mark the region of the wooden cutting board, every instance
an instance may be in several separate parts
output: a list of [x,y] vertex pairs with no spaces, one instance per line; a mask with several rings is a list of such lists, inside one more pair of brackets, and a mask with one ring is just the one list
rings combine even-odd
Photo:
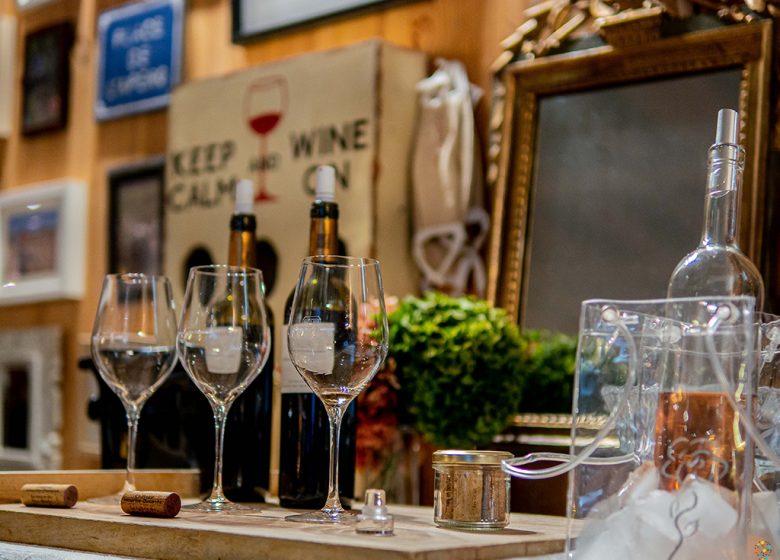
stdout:
[[72,509],[29,508],[18,504],[0,505],[0,540],[87,551],[168,560],[190,559],[273,560],[305,559],[372,560],[485,560],[534,556],[563,551],[567,524],[566,518],[513,514],[509,528],[500,531],[469,532],[444,529],[434,526],[431,508],[408,506],[391,506],[390,511],[395,517],[395,535],[387,537],[359,535],[350,527],[290,523],[283,519],[290,511],[264,504],[261,511],[247,515],[211,515],[183,511],[174,519],[139,518],[123,514],[118,506],[105,506],[80,502]]

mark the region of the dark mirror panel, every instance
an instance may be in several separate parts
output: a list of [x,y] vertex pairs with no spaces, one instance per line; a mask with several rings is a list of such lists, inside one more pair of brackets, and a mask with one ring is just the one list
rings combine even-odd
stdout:
[[664,297],[669,276],[679,260],[698,244],[702,225],[707,151],[715,137],[715,118],[720,108],[738,108],[741,72],[740,68],[721,71],[540,98],[537,159],[531,195],[530,255],[524,325],[529,328],[544,328],[576,334],[581,301],[592,298],[635,299]]

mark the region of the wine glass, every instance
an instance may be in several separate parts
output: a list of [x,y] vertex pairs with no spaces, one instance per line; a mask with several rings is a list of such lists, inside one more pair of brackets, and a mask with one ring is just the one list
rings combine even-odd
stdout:
[[267,137],[277,126],[285,113],[287,106],[288,95],[286,78],[282,76],[268,76],[254,81],[248,86],[244,100],[244,110],[247,123],[252,131],[259,136],[261,141],[259,163],[259,191],[254,200],[259,203],[275,200],[276,197],[267,191],[266,174],[267,160]]
[[170,282],[166,277],[134,273],[107,275],[104,281],[91,339],[91,351],[94,362],[102,378],[118,396],[125,407],[129,434],[126,479],[122,489],[118,494],[89,500],[97,503],[118,504],[125,492],[135,490],[134,479],[136,440],[138,422],[143,405],[169,374],[176,362],[176,322]]
[[222,463],[225,422],[229,409],[234,401],[259,374],[269,355],[271,335],[268,327],[264,301],[262,273],[258,269],[215,265],[191,267],[188,278],[177,342],[180,359],[191,379],[208,400],[213,410],[216,431],[214,481],[211,495],[203,501],[184,508],[205,512],[225,512],[254,509],[229,501],[224,495],[222,487]]
[[379,369],[388,351],[388,329],[379,262],[375,259],[337,256],[315,256],[303,260],[290,312],[288,332],[288,347],[291,360],[299,373],[324,405],[328,415],[330,427],[329,489],[326,503],[322,510],[286,517],[291,521],[327,523],[350,523],[355,521],[354,513],[342,509],[337,488],[339,435],[342,417],[349,404],[367,385]]

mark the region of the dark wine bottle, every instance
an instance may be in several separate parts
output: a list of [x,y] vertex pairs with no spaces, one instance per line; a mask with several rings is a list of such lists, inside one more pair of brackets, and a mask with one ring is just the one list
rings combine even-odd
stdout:
[[[274,356],[272,338],[269,357],[261,373],[234,402],[228,415],[225,434],[223,468],[223,488],[228,499],[240,502],[263,502],[269,487]],[[250,180],[242,180],[237,184],[235,210],[231,218],[228,264],[233,266],[256,267],[256,219],[253,213],[254,185]],[[266,313],[269,332],[274,333],[273,316],[270,307],[266,306]]]
[[[290,360],[287,345],[287,328],[293,297],[291,292],[285,306],[284,327],[281,334],[282,350],[280,360],[282,379],[279,496],[280,503],[284,508],[319,509],[324,506],[328,491],[329,439],[329,422],[324,406],[301,377]],[[334,168],[327,166],[317,168],[317,183],[315,199],[310,212],[310,235],[309,252],[310,256],[338,254],[338,226],[339,210],[335,200],[335,181]],[[345,507],[352,501],[354,490],[356,447],[356,405],[354,400],[347,409],[343,417],[340,437],[339,458],[339,495]]]

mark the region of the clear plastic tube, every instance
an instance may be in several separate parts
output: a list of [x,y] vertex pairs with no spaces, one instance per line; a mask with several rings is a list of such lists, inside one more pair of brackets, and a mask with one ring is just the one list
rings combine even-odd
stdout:
[[[546,479],[567,473],[581,464],[621,464],[635,459],[634,454],[605,458],[596,458],[592,456],[615,426],[617,418],[624,413],[628,405],[630,389],[636,383],[637,359],[638,354],[635,342],[630,331],[621,318],[619,310],[612,306],[605,306],[602,310],[601,317],[606,323],[615,325],[616,331],[609,341],[608,348],[614,346],[618,339],[622,336],[628,344],[628,374],[618,403],[591,442],[579,454],[545,453],[532,453],[522,457],[502,461],[502,469],[509,474],[516,477],[526,479]],[[539,469],[526,469],[521,467],[528,464],[547,460],[552,461],[558,461],[562,464]],[[576,423],[572,428],[572,438],[576,427]]]

